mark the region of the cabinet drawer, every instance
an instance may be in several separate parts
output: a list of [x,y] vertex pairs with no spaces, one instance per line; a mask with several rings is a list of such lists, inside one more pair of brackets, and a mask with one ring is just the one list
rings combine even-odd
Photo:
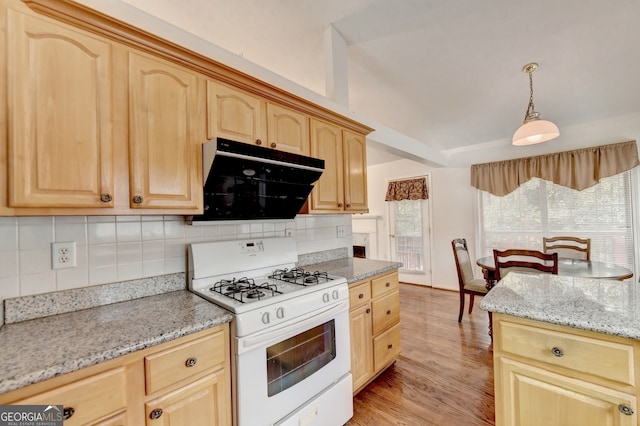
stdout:
[[388,274],[383,276],[372,279],[372,297],[375,298],[380,296],[399,287],[398,275],[396,271],[395,273]]
[[122,367],[80,380],[40,394],[12,403],[21,404],[63,405],[65,409],[74,409],[73,415],[63,422],[65,426],[84,425],[91,424],[97,420],[120,410],[124,410],[126,406],[126,369]]
[[191,341],[156,354],[145,356],[146,393],[150,394],[171,385],[193,376],[224,362],[225,356],[224,350],[225,345],[223,332]]
[[383,368],[388,364],[400,353],[401,345],[400,324],[397,324],[374,339],[374,368],[376,372]]
[[597,339],[579,335],[538,328],[506,321],[498,321],[499,337],[498,347],[500,351],[520,356],[553,365],[634,386],[634,348],[631,343],[627,344]]
[[373,319],[373,334],[376,335],[390,326],[398,323],[400,319],[400,301],[399,292],[397,291],[375,300],[372,302]]
[[371,287],[369,281],[368,281],[357,284],[349,285],[349,293],[350,309],[363,305],[367,303],[371,300]]

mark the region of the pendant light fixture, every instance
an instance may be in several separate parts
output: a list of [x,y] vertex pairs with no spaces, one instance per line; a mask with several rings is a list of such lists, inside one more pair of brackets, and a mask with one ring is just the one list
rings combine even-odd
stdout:
[[536,112],[534,108],[533,97],[533,89],[532,74],[538,67],[538,63],[529,63],[523,67],[523,71],[529,74],[530,92],[530,96],[528,106],[522,126],[515,132],[512,141],[512,145],[521,146],[535,144],[545,142],[553,139],[559,136],[559,129],[554,123],[549,121],[540,119],[540,113]]

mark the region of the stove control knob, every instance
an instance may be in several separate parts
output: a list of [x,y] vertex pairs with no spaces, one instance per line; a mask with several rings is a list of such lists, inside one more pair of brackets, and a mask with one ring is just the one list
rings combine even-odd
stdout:
[[339,293],[337,289],[332,291],[332,297],[334,300],[338,300],[339,298]]
[[285,315],[284,314],[284,309],[281,307],[276,310],[276,317],[279,319],[283,319]]
[[330,297],[328,293],[324,293],[322,297],[323,302],[328,303],[330,301]]
[[269,324],[270,322],[270,316],[268,312],[265,312],[262,316],[262,322],[265,324]]

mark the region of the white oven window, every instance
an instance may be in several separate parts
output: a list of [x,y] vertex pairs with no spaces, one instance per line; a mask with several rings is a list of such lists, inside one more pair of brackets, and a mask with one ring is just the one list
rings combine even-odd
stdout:
[[273,396],[293,386],[318,371],[336,357],[336,346],[335,321],[332,320],[271,346],[266,349],[266,356],[268,387],[268,397]]

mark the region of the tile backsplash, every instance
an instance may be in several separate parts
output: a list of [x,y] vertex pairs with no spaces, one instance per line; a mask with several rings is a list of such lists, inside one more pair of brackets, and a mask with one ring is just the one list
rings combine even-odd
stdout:
[[[0,217],[0,299],[89,286],[168,274],[186,271],[186,244],[200,241],[231,240],[261,237],[277,237],[291,235],[295,237],[299,255],[345,247],[351,254],[351,215],[301,215],[291,221],[270,221],[222,222],[218,224],[188,225],[182,216],[92,216]],[[52,270],[51,242],[72,242],[76,243],[76,266],[72,268]],[[337,237],[337,226],[344,226],[347,231],[345,237]]]

